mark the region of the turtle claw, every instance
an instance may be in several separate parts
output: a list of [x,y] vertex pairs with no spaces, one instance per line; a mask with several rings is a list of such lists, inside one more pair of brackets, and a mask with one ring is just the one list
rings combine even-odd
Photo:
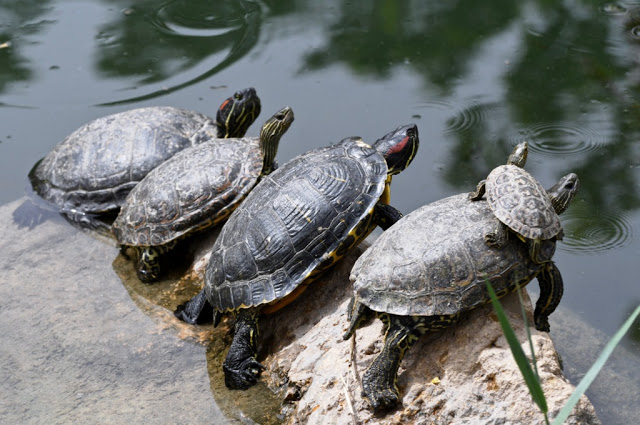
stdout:
[[535,318],[534,316],[534,322],[535,328],[539,331],[546,332],[550,332],[550,325],[548,319],[548,317],[540,317],[536,316]]
[[388,410],[396,407],[399,401],[399,395],[392,389],[388,388],[378,392],[367,394],[366,391],[363,391],[362,395],[369,403],[374,411],[378,412]]
[[227,365],[227,362],[223,363],[223,367],[225,378],[225,385],[230,389],[237,389],[244,390],[256,384],[259,376],[262,371],[266,369],[265,367],[254,358],[250,358],[246,359],[241,363],[237,369]]

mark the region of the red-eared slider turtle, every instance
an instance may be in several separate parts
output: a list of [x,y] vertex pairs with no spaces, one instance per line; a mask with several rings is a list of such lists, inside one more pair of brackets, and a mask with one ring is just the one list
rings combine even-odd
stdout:
[[470,199],[475,201],[481,199],[486,190],[486,198],[491,209],[503,225],[499,225],[486,235],[488,243],[498,247],[505,243],[509,235],[509,229],[517,236],[528,243],[532,261],[541,263],[548,260],[541,251],[541,242],[553,238],[562,239],[562,227],[554,205],[544,189],[537,180],[522,168],[526,160],[528,150],[527,141],[516,146],[506,165],[501,165],[492,170],[487,179],[479,182],[476,192],[470,193]]
[[387,205],[389,185],[392,176],[407,167],[415,155],[419,144],[417,128],[414,124],[398,128],[369,146],[358,138],[348,138],[335,145],[314,150],[293,159],[264,179],[247,197],[225,224],[213,248],[205,273],[205,289],[176,314],[184,320],[195,323],[208,301],[215,311],[214,320],[215,325],[223,314],[231,313],[236,317],[234,338],[223,365],[226,386],[233,389],[244,389],[254,384],[263,366],[257,362],[258,312],[271,313],[291,301],[302,292],[313,278],[333,264],[361,241],[378,224],[386,227],[384,217],[390,214],[392,220],[397,211]]
[[[439,330],[456,321],[459,315],[488,302],[489,298],[485,282],[490,281],[499,297],[525,285],[537,276],[541,293],[534,312],[535,326],[542,331],[549,331],[548,317],[559,303],[563,290],[562,278],[555,264],[550,260],[555,251],[555,238],[545,240],[540,246],[549,260],[541,264],[532,261],[526,244],[515,238],[510,239],[500,248],[486,244],[485,235],[499,223],[486,201],[469,201],[467,194],[459,194],[424,206],[402,218],[382,234],[355,263],[350,278],[354,286],[354,298],[349,311],[350,325],[343,338],[348,339],[370,312],[374,312],[387,326],[383,350],[373,361],[362,377],[363,395],[374,409],[389,409],[398,403],[399,392],[396,381],[398,368],[405,353],[424,332]],[[578,177],[569,173],[547,192],[559,215],[567,208],[578,188]]]
[[173,247],[178,239],[191,232],[217,224],[228,217],[260,179],[272,171],[280,139],[294,120],[293,109],[285,107],[272,116],[262,127],[260,137],[213,139],[181,151],[149,173],[128,195],[118,216],[111,227],[119,244],[125,247],[134,247],[138,252],[137,274],[142,282],[156,281],[160,273],[159,256]]
[[96,119],[82,126],[62,141],[45,157],[34,166],[29,175],[33,189],[39,196],[52,203],[72,220],[89,225],[94,224],[93,216],[116,213],[131,189],[153,169],[182,149],[216,138],[229,137],[242,137],[260,112],[260,101],[254,89],[248,88],[237,92],[221,104],[215,121],[201,113],[170,107],[148,107],[131,110]]

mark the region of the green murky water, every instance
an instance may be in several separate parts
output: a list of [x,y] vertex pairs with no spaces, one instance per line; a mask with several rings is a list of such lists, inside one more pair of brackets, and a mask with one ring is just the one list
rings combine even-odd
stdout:
[[[297,119],[280,144],[280,164],[301,152],[357,134],[369,141],[406,122],[418,123],[422,145],[413,166],[394,179],[392,203],[404,212],[451,194],[471,190],[519,141],[528,140],[532,151],[526,168],[547,187],[568,172],[577,172],[583,184],[577,200],[562,217],[566,236],[555,257],[567,286],[561,307],[591,334],[583,340],[563,339],[563,331],[551,333],[574,383],[584,374],[599,348],[640,302],[636,262],[640,252],[640,19],[633,2],[454,1],[434,2],[380,0],[355,2],[269,1],[27,1],[0,1],[0,194],[3,221],[0,334],[9,345],[1,351],[3,383],[0,410],[2,417],[65,423],[88,413],[115,411],[123,416],[105,416],[105,422],[139,418],[179,422],[231,414],[205,370],[222,348],[206,348],[212,331],[206,328],[195,336],[174,324],[166,314],[196,287],[171,282],[152,288],[134,287],[117,268],[117,250],[112,245],[77,232],[60,220],[21,228],[11,219],[24,194],[28,169],[68,133],[91,119],[135,107],[151,105],[173,105],[212,114],[222,99],[240,87],[255,86],[263,102],[263,119],[284,105],[293,106]],[[620,411],[640,415],[636,402],[640,394],[640,329],[637,325],[620,347],[605,376],[626,376],[620,397],[613,397],[603,378],[588,393],[604,423],[621,423]],[[194,392],[190,398],[178,389],[181,382]],[[559,319],[552,328],[567,324]]]

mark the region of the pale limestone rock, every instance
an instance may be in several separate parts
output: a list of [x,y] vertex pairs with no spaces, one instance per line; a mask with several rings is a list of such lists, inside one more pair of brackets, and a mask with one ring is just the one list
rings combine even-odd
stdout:
[[[348,323],[346,314],[351,288],[348,277],[351,266],[362,249],[358,249],[312,285],[296,302],[261,320],[263,364],[268,368],[262,377],[271,387],[286,394],[283,410],[289,424],[391,424],[400,423],[423,424],[543,424],[543,417],[532,400],[513,358],[491,306],[484,306],[463,317],[459,323],[441,332],[425,335],[408,353],[400,367],[398,383],[401,391],[402,406],[385,414],[373,415],[366,402],[361,398],[359,378],[382,347],[382,323],[376,319],[358,330],[355,340],[355,369],[351,364],[351,341],[341,340]],[[540,375],[552,418],[556,415],[574,388],[563,376],[553,344],[549,336],[531,329]],[[501,300],[526,353],[530,353],[527,342],[517,293]],[[583,396],[567,424],[600,424],[590,402]],[[527,311],[531,317],[531,306],[528,296],[524,293]]]

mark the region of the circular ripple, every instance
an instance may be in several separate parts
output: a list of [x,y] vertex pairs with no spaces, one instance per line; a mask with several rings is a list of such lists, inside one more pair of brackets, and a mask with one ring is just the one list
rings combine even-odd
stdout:
[[632,38],[636,39],[640,39],[640,25],[635,25],[637,26],[633,26],[630,30],[630,34]]
[[629,218],[621,211],[601,212],[594,213],[578,212],[571,209],[561,216],[565,234],[564,238],[558,245],[561,250],[576,253],[596,253],[621,248],[628,244],[633,237],[633,225]]
[[192,7],[187,5],[182,2],[172,2],[161,7],[152,18],[152,23],[162,32],[169,34],[187,37],[216,37],[236,30],[246,24],[246,12],[239,10],[226,10],[227,14],[223,15],[216,14],[216,8],[210,5],[203,5],[199,7]]
[[447,133],[452,133],[466,131],[479,126],[483,123],[487,121],[487,114],[489,109],[487,105],[472,103],[471,104],[464,106],[456,111],[453,117],[447,120],[446,125],[447,129],[444,131]]
[[534,152],[545,155],[563,155],[596,151],[606,144],[606,139],[589,128],[575,125],[564,125],[540,124],[520,131],[514,136],[509,138],[511,144],[515,145],[523,141],[528,141],[530,152]]
[[601,5],[599,9],[603,13],[609,15],[622,15],[626,13],[627,12],[627,8],[623,5],[619,3],[608,3]]

